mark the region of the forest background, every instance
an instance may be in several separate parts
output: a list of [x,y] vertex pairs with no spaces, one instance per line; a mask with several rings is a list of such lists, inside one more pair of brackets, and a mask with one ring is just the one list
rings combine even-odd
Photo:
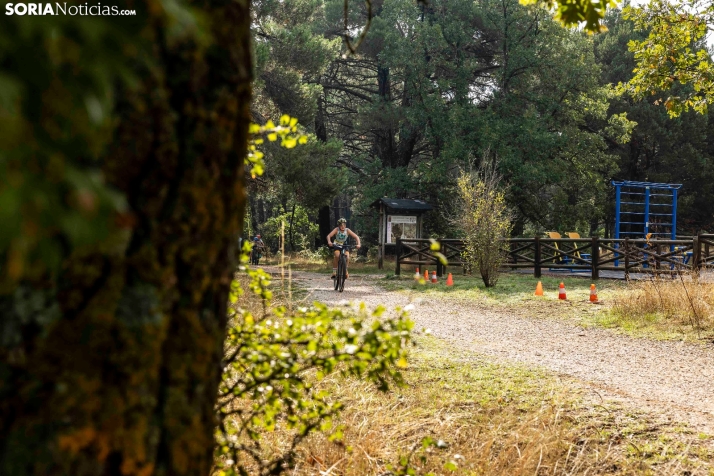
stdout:
[[[621,10],[610,10],[604,21],[608,31],[594,35],[564,27],[540,7],[519,5],[518,0],[437,0],[424,5],[409,0],[373,1],[370,31],[355,55],[343,55],[344,2],[335,0],[297,0],[290,2],[254,1],[252,31],[256,63],[256,77],[252,115],[258,124],[286,113],[297,118],[313,139],[307,146],[290,149],[266,147],[266,175],[250,180],[245,236],[261,232],[267,244],[277,250],[279,223],[285,220],[288,250],[319,246],[341,215],[369,244],[377,241],[377,213],[369,205],[381,197],[424,199],[438,210],[425,215],[425,236],[456,237],[460,232],[440,214],[454,201],[459,170],[478,167],[481,161],[497,159],[515,217],[512,234],[530,236],[548,230],[577,231],[584,235],[612,236],[614,221],[614,179],[683,184],[678,203],[678,231],[681,235],[713,230],[714,221],[708,205],[714,196],[714,131],[710,115],[688,111],[672,119],[658,95],[641,102],[619,93],[617,85],[631,79],[637,63],[627,43],[646,39],[648,31],[637,31]],[[367,22],[366,6],[354,4],[349,20],[356,30]],[[667,94],[687,93],[688,86],[677,85]]]

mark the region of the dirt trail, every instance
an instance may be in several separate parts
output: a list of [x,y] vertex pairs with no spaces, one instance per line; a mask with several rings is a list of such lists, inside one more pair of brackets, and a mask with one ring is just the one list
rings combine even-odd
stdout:
[[434,299],[417,299],[410,302],[410,297],[402,293],[386,291],[379,288],[375,277],[354,275],[347,282],[343,293],[334,292],[329,276],[296,271],[292,276],[297,284],[309,291],[308,301],[316,300],[335,305],[364,302],[370,308],[382,304],[389,309],[410,304],[415,305],[409,316],[415,321],[417,329],[428,328],[434,336],[444,339],[455,345],[492,357],[503,362],[515,362],[533,365],[575,378],[586,384],[595,394],[654,412],[663,418],[687,422],[699,431],[714,434],[714,344],[700,345],[676,341],[657,341],[620,335],[605,329],[586,329],[561,321],[531,317],[519,317],[491,309],[482,309],[472,302]]

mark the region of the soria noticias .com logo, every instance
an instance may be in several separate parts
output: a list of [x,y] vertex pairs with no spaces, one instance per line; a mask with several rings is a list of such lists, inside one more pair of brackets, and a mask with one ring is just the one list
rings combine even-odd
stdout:
[[9,3],[5,4],[5,15],[10,16],[15,15],[60,16],[136,16],[135,10],[122,10],[116,6],[101,5],[101,3],[91,5],[87,3],[83,4],[70,4],[57,2],[55,3]]

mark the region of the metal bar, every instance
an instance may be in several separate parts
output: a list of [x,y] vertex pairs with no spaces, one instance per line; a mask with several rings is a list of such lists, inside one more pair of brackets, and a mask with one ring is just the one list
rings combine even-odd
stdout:
[[672,222],[671,233],[672,239],[676,239],[676,225],[677,203],[677,197],[678,193],[675,188],[672,192]]
[[649,230],[649,215],[650,209],[649,211],[650,197],[650,187],[646,187],[645,190],[645,203],[644,232],[645,236],[648,234]]
[[[621,185],[616,184],[616,207],[615,214],[616,212],[615,220],[616,218],[615,231],[615,239],[620,239],[620,219],[621,197]],[[614,261],[616,266],[619,264],[618,261]]]

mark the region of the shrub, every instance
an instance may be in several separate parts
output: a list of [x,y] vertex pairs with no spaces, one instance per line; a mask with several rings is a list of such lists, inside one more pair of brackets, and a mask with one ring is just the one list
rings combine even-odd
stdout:
[[379,246],[375,245],[376,246],[370,246],[367,252],[367,262],[370,263],[375,263],[378,261],[379,251]]
[[[270,276],[260,269],[248,271],[250,289],[262,302],[254,312],[240,306],[246,299],[237,300],[243,291],[239,283],[234,281],[231,295],[232,313],[225,354],[223,380],[219,390],[216,468],[215,474],[277,474],[289,468],[294,459],[297,445],[310,433],[316,431],[328,432],[332,440],[341,438],[341,428],[332,428],[332,419],[343,406],[328,394],[315,388],[314,383],[326,375],[337,371],[343,375],[360,377],[374,383],[381,390],[387,390],[390,384],[403,382],[399,368],[406,366],[406,346],[411,340],[412,323],[403,312],[394,318],[382,318],[383,308],[378,308],[369,316],[363,305],[359,315],[317,303],[312,306],[289,310],[285,307],[271,308]],[[263,437],[277,428],[286,428],[292,438],[279,444],[262,445]]]
[[457,199],[455,205],[455,210],[449,218],[452,224],[459,229],[463,230],[465,245],[463,257],[467,264],[467,269],[478,269],[486,287],[492,287],[497,283],[499,269],[508,257],[508,250],[505,240],[510,235],[512,214],[506,204],[505,194],[499,187],[502,178],[497,172],[497,162],[483,164],[476,172],[462,172],[457,182]]

